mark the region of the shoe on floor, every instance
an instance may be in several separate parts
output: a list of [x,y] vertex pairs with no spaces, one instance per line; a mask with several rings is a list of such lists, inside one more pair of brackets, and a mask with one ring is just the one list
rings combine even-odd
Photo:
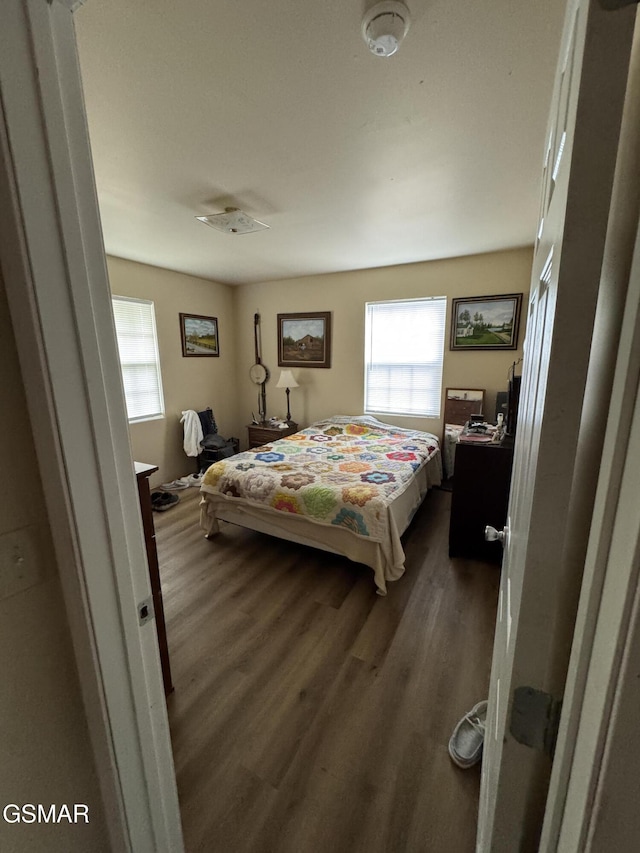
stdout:
[[161,484],[161,488],[167,491],[171,491],[180,490],[188,488],[191,484],[188,482],[186,477],[184,478],[179,478],[175,480],[168,483]]
[[158,492],[160,491],[151,493],[152,510],[157,511],[165,511],[176,505],[179,501],[179,497],[177,495],[166,492]]
[[448,748],[451,759],[459,767],[466,769],[478,763],[481,759],[484,739],[488,702],[484,700],[476,704],[457,724],[450,739]]
[[197,474],[191,474],[181,479],[187,481],[189,486],[199,487],[201,485],[203,478],[203,474],[199,473]]

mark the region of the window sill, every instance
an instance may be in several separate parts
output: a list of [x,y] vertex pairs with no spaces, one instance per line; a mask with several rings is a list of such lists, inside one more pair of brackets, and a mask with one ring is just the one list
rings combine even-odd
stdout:
[[128,424],[134,424],[152,421],[161,420],[165,418],[165,414],[156,414],[158,415],[144,416],[136,418],[128,419]]
[[395,411],[379,411],[366,409],[365,414],[374,416],[389,417],[396,417],[409,418],[433,420],[438,420],[441,416],[441,414],[424,414],[410,413]]

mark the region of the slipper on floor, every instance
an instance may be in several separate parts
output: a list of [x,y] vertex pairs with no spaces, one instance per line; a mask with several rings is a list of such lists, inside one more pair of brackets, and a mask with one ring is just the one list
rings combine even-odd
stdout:
[[161,488],[167,491],[181,490],[184,489],[189,488],[190,484],[185,476],[185,478],[179,478],[175,480],[168,483],[161,484]]
[[476,704],[457,724],[450,739],[448,748],[451,759],[459,767],[466,769],[478,763],[481,759],[485,732],[488,702],[484,700]]
[[153,492],[151,495],[152,509],[155,511],[165,511],[176,505],[179,501],[179,496],[165,492]]

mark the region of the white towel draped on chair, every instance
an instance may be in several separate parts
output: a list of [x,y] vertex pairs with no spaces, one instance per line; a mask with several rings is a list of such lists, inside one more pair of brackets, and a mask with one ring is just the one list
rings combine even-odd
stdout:
[[197,412],[193,410],[182,411],[182,417],[180,422],[184,424],[184,450],[187,456],[192,457],[197,457],[201,451],[200,444],[204,437],[201,423]]

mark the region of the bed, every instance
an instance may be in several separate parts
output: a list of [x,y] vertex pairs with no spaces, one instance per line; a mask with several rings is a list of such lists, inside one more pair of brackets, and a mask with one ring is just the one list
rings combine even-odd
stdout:
[[441,457],[438,439],[432,434],[383,424],[370,416],[335,416],[318,422],[295,434],[215,463],[206,471],[201,488],[200,523],[209,539],[220,532],[219,521],[223,520],[295,542],[336,553],[371,567],[379,595],[386,594],[387,582],[399,579],[404,572],[405,557],[400,538],[409,525],[429,488],[440,484],[442,475]]

